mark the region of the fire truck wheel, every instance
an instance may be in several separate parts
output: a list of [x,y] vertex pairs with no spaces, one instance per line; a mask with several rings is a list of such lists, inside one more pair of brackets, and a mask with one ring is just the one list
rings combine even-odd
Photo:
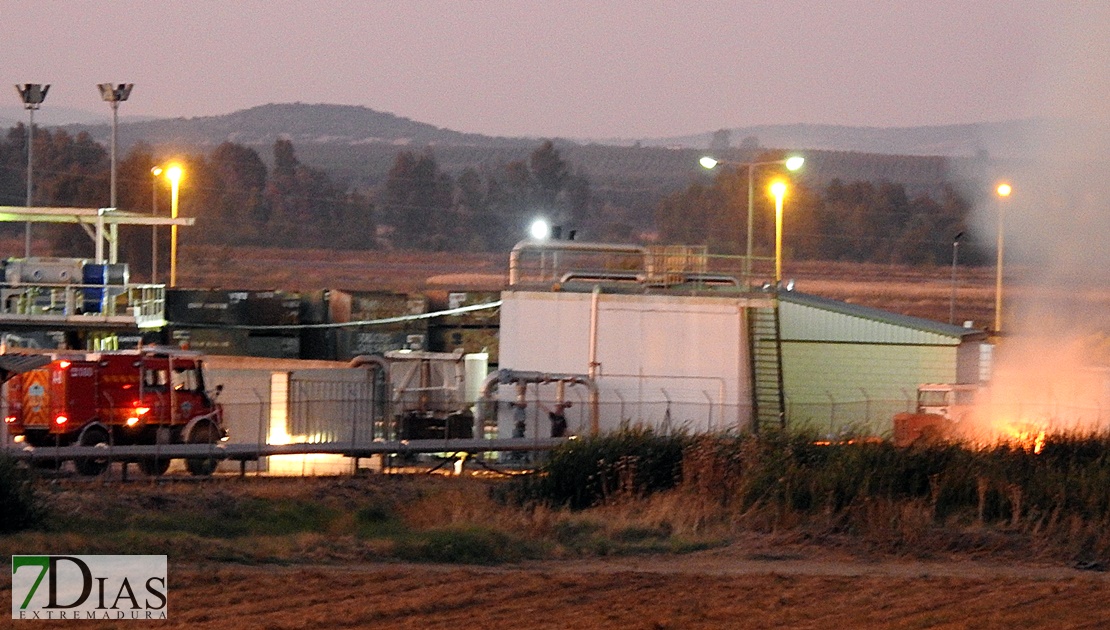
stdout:
[[[213,425],[205,423],[195,426],[188,438],[188,444],[217,444],[220,439],[219,431]],[[194,458],[186,460],[187,468],[191,474],[198,476],[208,476],[214,472],[218,464],[218,460],[212,456],[207,458]]]
[[144,458],[139,460],[138,464],[143,473],[149,476],[160,476],[166,473],[171,463],[171,459],[167,457],[161,457],[155,458]]
[[[75,465],[78,473],[87,476],[95,476],[100,474],[109,466],[109,461],[107,457],[97,458],[79,459],[75,460]],[[80,446],[97,446],[108,447],[110,440],[107,431],[99,427],[93,427],[86,430],[82,435],[80,441]]]

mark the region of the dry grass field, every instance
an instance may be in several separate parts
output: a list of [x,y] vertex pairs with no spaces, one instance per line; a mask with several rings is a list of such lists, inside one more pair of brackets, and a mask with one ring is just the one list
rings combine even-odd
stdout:
[[[179,271],[179,285],[185,287],[304,290],[320,289],[417,291],[498,289],[507,281],[508,254],[467,254],[434,252],[297,250],[191,247],[183,250]],[[867,264],[787,261],[783,275],[796,280],[797,290],[939,321],[949,320],[952,283],[950,267],[917,267]],[[958,269],[955,322],[971,320],[979,327],[989,324],[993,316],[994,269],[962,267]]]

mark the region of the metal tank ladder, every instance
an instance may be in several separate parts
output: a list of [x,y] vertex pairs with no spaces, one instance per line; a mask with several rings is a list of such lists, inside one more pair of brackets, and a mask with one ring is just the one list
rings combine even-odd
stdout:
[[752,431],[756,433],[769,429],[784,429],[786,424],[786,414],[783,381],[781,335],[778,301],[776,297],[773,307],[749,308],[748,326],[749,330],[753,411]]

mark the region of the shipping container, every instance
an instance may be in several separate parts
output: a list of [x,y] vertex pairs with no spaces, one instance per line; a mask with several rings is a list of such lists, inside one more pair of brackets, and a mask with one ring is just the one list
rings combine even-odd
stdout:
[[[432,298],[431,308],[436,312],[456,309],[461,307],[492,303],[501,300],[501,291],[486,291],[460,291],[438,292],[430,294]],[[500,308],[487,308],[458,314],[436,317],[433,325],[448,327],[469,326],[477,326],[484,327],[498,325],[500,314]]]
[[234,291],[228,293],[232,315],[236,324],[255,326],[269,326],[296,325],[300,323],[300,298],[298,294],[279,291]]
[[172,345],[212,355],[249,356],[248,343],[248,334],[246,330],[236,329],[206,328],[188,328],[174,327],[167,330],[168,342]]
[[300,335],[300,358],[308,360],[340,360],[337,351],[337,329],[302,329]]
[[231,310],[227,291],[204,289],[173,289],[167,288],[165,310],[167,320],[172,324],[235,324]]
[[252,334],[247,337],[246,344],[247,353],[249,356],[288,359],[295,359],[300,358],[301,341],[299,336],[293,335],[258,335]]
[[342,323],[350,321],[351,305],[351,295],[344,291],[332,289],[324,289],[301,294],[300,320],[306,324]]
[[383,329],[382,326],[356,329],[340,329],[337,333],[337,360],[348,360],[361,355],[378,354],[383,354],[388,351],[406,349],[421,350],[426,349],[427,337],[426,332]]
[[278,291],[233,291],[213,289],[166,289],[166,318],[173,324],[213,324],[263,326],[295,325],[300,323],[301,299],[298,294]]
[[428,310],[428,300],[423,295],[381,291],[360,291],[350,293],[351,299],[351,321],[365,321],[426,314]]

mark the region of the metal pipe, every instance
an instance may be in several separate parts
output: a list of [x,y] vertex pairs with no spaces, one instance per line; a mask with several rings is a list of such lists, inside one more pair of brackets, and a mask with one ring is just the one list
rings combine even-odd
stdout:
[[634,254],[642,257],[642,269],[647,270],[650,254],[647,248],[641,245],[593,243],[570,241],[553,241],[523,240],[514,245],[510,253],[509,272],[509,286],[519,283],[519,257],[522,252],[530,250],[545,252],[550,251],[574,251],[585,252]]
[[[601,291],[600,286],[595,285],[591,297],[591,305],[589,339],[588,377],[591,382],[596,382],[599,366],[597,358],[599,311],[599,304]],[[599,399],[596,386],[591,391],[590,401],[591,425],[591,433],[596,436],[599,432]]]
[[[32,207],[33,191],[33,146],[34,140],[33,136],[34,124],[34,107],[28,107],[29,115],[29,125],[27,134],[28,154],[27,179],[26,190],[26,207]],[[32,228],[31,221],[27,221],[25,225],[25,258],[30,258],[32,237],[31,232]]]
[[[591,434],[596,435],[599,431],[599,422],[597,401],[599,397],[597,385],[591,377],[578,374],[556,373],[546,373],[534,371],[518,371],[506,369],[502,369],[487,376],[483,382],[479,401],[483,406],[483,410],[491,408],[493,392],[497,385],[504,384],[515,384],[522,386],[531,383],[541,384],[562,382],[586,386],[590,392],[591,410]],[[518,394],[518,402],[522,396]]]

